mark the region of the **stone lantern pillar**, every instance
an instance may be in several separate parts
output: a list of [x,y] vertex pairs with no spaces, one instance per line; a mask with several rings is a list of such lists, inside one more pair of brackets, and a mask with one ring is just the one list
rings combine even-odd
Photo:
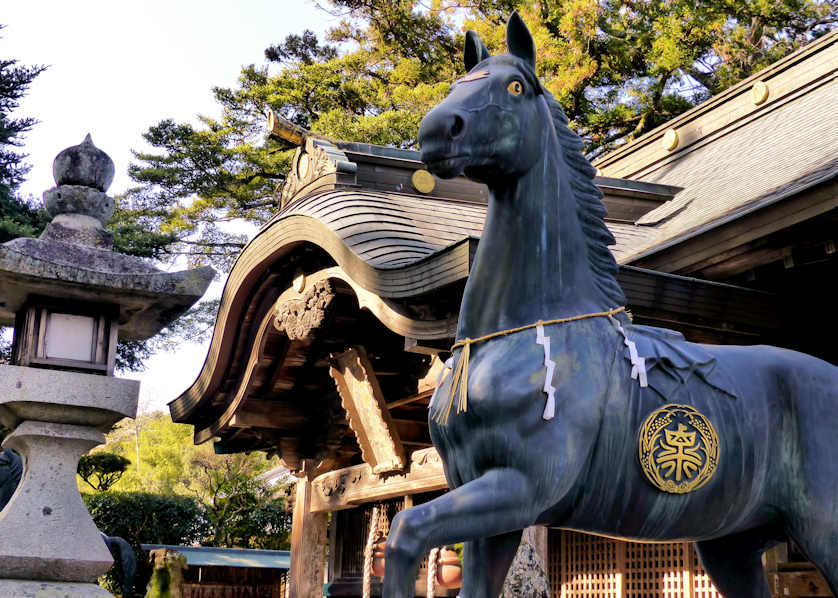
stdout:
[[161,271],[142,259],[114,252],[112,239],[103,226],[114,210],[114,201],[105,193],[114,176],[113,161],[93,144],[89,134],[82,144],[64,150],[56,157],[53,168],[56,186],[44,193],[45,206],[53,218],[39,239],[19,238],[0,245],[0,325],[15,325],[11,365],[0,365],[0,423],[13,430],[2,445],[18,452],[24,460],[20,483],[0,517],[0,597],[37,596],[76,598],[110,595],[94,583],[112,565],[112,558],[87,511],[77,488],[75,473],[80,456],[105,440],[103,432],[123,417],[135,417],[140,383],[112,376],[118,339],[148,339],[200,299],[214,275],[210,267],[171,273]]

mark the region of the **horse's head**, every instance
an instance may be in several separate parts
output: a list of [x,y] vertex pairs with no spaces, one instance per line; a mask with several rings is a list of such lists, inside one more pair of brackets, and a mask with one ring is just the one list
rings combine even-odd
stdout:
[[535,73],[535,46],[531,35],[517,12],[513,12],[507,26],[508,55],[491,56],[474,31],[467,32],[464,59],[468,74],[454,83],[447,98],[427,114],[421,123],[418,137],[422,158],[431,172],[443,178],[451,178],[464,172],[470,178],[487,183],[529,170],[543,152],[540,135],[527,134],[532,130],[544,130],[549,124],[549,113],[544,108],[543,91]]

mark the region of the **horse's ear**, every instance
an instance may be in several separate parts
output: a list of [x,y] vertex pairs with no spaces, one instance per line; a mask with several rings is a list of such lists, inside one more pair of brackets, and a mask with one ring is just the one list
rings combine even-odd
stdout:
[[468,72],[480,62],[490,57],[489,51],[480,39],[478,35],[475,31],[469,30],[466,34],[466,38],[464,54],[464,61],[466,72]]
[[535,70],[535,46],[534,41],[526,25],[521,18],[517,11],[513,11],[509,19],[507,27],[507,44],[509,53],[525,61]]

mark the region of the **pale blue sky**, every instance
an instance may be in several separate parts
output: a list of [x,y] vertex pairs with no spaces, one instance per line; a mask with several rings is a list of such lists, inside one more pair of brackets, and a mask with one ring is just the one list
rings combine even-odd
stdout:
[[[96,145],[108,153],[115,161],[116,175],[108,194],[116,195],[131,185],[126,173],[132,150],[144,148],[141,134],[163,118],[194,122],[197,114],[218,115],[210,90],[214,85],[234,86],[242,65],[264,62],[263,49],[307,28],[320,34],[337,21],[308,0],[136,0],[128,3],[111,0],[3,0],[0,21],[5,27],[0,34],[0,56],[19,59],[23,64],[47,64],[51,67],[34,81],[19,113],[36,117],[41,121],[26,137],[24,150],[33,166],[22,192],[40,197],[44,190],[54,185],[51,172],[53,158],[63,148],[80,143],[89,131]],[[206,353],[206,346],[189,344],[172,353],[161,353],[150,360],[147,372],[129,377],[142,379],[140,410],[162,409],[196,378]],[[214,293],[220,293],[220,284],[215,284]]]

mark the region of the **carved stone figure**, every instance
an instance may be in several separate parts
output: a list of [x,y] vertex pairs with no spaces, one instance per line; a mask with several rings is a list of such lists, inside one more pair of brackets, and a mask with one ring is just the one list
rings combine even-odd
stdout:
[[389,598],[411,597],[419,560],[430,547],[466,541],[462,598],[498,597],[509,566],[518,548],[522,529],[537,523],[633,539],[694,541],[705,568],[721,593],[732,598],[766,598],[770,595],[760,558],[764,549],[787,536],[794,539],[838,591],[838,462],[832,456],[838,424],[838,368],[813,357],[774,347],[709,346],[689,343],[673,331],[633,325],[624,311],[625,298],[614,277],[618,267],[607,247],[614,240],[603,222],[604,210],[591,166],[581,153],[582,141],[568,128],[565,114],[535,76],[535,45],[523,21],[513,12],[507,28],[508,55],[490,56],[473,31],[467,35],[465,61],[468,74],[453,84],[449,96],[423,119],[419,133],[423,160],[436,176],[453,177],[462,173],[489,186],[490,200],[486,223],[462,302],[454,354],[430,404],[430,432],[442,460],[451,492],[395,516],[388,538],[383,596]]

